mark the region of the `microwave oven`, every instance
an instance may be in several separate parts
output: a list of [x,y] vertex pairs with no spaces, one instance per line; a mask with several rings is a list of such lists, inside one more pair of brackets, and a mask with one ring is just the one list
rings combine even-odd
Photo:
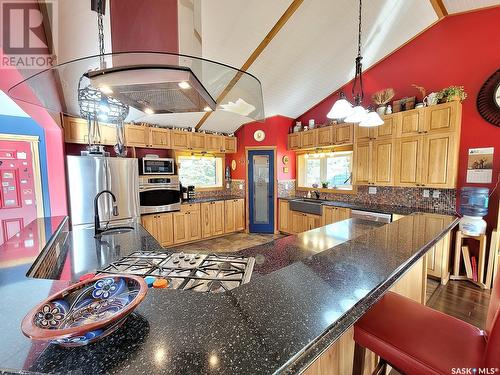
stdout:
[[174,159],[172,158],[147,157],[146,157],[145,157],[140,160],[139,167],[139,175],[173,175],[175,166]]

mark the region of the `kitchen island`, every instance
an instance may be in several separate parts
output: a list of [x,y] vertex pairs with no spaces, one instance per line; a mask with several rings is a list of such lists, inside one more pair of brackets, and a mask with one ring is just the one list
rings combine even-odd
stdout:
[[[43,298],[65,287],[80,274],[98,269],[108,262],[135,251],[162,250],[155,240],[138,224],[133,231],[95,240],[91,230],[72,232],[63,218],[37,219],[0,248],[0,292],[2,297],[1,316],[0,368],[14,372],[29,371],[43,373],[87,373],[250,374],[295,373],[305,370],[348,331],[354,322],[403,276],[422,260],[426,252],[459,222],[454,216],[443,216],[445,228],[429,228],[426,224],[426,214],[414,214],[387,225],[355,219],[351,219],[240,251],[238,255],[256,258],[251,281],[235,289],[222,293],[204,293],[182,290],[162,290],[150,289],[146,298],[118,331],[99,342],[85,347],[69,349],[30,340],[22,335],[20,323],[25,314]],[[39,279],[26,276],[28,272],[32,275],[45,275],[62,280]],[[59,240],[61,246],[49,246],[59,250],[47,251],[47,244],[54,245]]]

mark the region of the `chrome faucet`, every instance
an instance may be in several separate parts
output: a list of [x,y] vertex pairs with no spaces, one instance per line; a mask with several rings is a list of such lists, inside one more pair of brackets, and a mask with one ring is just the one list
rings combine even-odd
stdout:
[[320,192],[318,190],[314,190],[313,192],[315,195],[317,200],[319,200],[320,196]]
[[113,200],[113,207],[112,212],[114,216],[118,216],[118,207],[116,203],[116,198],[114,194],[109,190],[103,190],[96,195],[94,199],[94,217],[95,237],[101,236],[99,235],[103,232],[108,228],[104,228],[104,229],[100,227],[100,221],[98,204],[98,200],[101,195],[105,193],[110,194]]

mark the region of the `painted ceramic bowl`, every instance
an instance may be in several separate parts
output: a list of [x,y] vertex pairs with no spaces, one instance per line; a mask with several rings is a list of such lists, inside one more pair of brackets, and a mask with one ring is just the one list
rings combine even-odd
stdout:
[[94,278],[77,283],[49,297],[29,312],[22,321],[21,327],[24,334],[31,339],[49,341],[64,346],[82,346],[96,341],[103,338],[113,332],[123,324],[127,317],[144,298],[148,288],[143,278],[135,276],[107,275],[102,275]]

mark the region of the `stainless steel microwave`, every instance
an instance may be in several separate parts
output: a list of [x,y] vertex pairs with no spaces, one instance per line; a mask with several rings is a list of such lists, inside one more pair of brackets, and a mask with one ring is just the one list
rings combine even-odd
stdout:
[[144,157],[140,160],[139,167],[139,173],[142,175],[170,175],[174,174],[175,163],[173,158]]

